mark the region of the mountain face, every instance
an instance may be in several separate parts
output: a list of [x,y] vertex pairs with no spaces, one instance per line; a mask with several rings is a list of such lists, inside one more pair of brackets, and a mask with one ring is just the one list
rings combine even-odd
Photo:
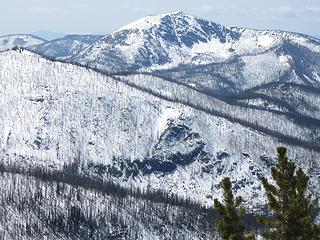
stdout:
[[65,59],[78,54],[78,53],[86,48],[102,37],[103,36],[97,35],[67,35],[67,36],[47,42],[44,43],[39,45],[33,46],[32,45],[29,49],[35,52],[48,57],[56,59]]
[[[46,60],[38,55],[25,50],[21,52],[13,51],[0,53],[1,105],[0,119],[1,139],[1,152],[3,164],[16,164],[27,169],[31,169],[39,166],[52,169],[72,169],[81,175],[113,180],[127,186],[165,190],[170,193],[177,193],[180,197],[189,196],[200,203],[211,205],[213,198],[220,197],[221,190],[218,184],[224,176],[231,176],[235,186],[235,193],[244,197],[248,206],[252,209],[260,209],[265,201],[261,191],[260,176],[268,176],[271,167],[274,163],[274,150],[277,145],[287,145],[291,158],[310,173],[313,194],[319,191],[319,143],[314,140],[319,129],[315,127],[309,128],[280,115],[256,109],[247,109],[224,102],[181,85],[147,75],[131,75],[111,77],[74,65]],[[277,123],[271,126],[270,121]]]
[[203,19],[193,17],[180,12],[171,14],[146,17],[128,25],[101,39],[84,51],[78,55],[73,57],[72,60],[98,67],[107,71],[113,71],[134,70],[162,65],[182,63],[192,59],[195,55],[191,48],[197,43],[207,42],[211,39],[215,39],[219,42],[225,42],[229,39],[238,38],[237,33],[218,24],[212,23]]
[[16,34],[18,35],[13,35],[1,36],[0,39],[0,51],[3,51],[11,49],[15,47],[29,47],[29,46],[41,44],[46,42],[46,40],[40,38],[32,35],[24,34]]
[[177,80],[182,83],[196,88],[205,91],[221,95],[230,95],[235,94],[264,85],[275,83],[289,83],[301,85],[308,87],[320,88],[320,70],[319,66],[320,56],[320,41],[313,39],[308,40],[301,38],[302,45],[292,40],[283,40],[280,45],[273,49],[269,49],[262,53],[238,56],[230,60],[214,63],[204,65],[190,64],[166,70],[158,70],[159,75]]

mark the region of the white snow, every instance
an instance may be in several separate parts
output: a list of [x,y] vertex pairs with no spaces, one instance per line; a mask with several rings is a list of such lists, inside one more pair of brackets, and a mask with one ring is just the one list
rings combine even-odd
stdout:
[[164,15],[156,15],[154,16],[149,16],[145,17],[133,22],[126,25],[120,28],[113,33],[116,33],[125,30],[130,30],[135,29],[140,31],[150,29],[150,28],[158,25],[161,23],[161,19],[162,19]]
[[217,39],[213,38],[208,42],[199,42],[199,43],[194,45],[191,49],[191,50],[194,54],[200,53],[198,54],[205,53],[211,54],[215,57],[222,59],[228,59],[232,55],[229,50],[231,46],[231,44],[229,43],[222,43]]
[[139,50],[143,44],[145,40],[144,39],[141,35],[136,35],[132,33],[130,33],[127,37],[125,44],[116,46],[122,53],[122,54],[128,58],[128,62],[132,64],[134,63],[135,59],[135,57],[139,54]]
[[43,43],[47,41],[34,37],[30,35],[16,34],[18,35],[9,35],[0,37],[0,51],[8,50],[13,48],[17,46],[23,47],[27,47],[35,45],[38,45]]
[[[198,64],[200,65],[228,61],[236,57],[255,56],[263,54],[269,51],[274,52],[284,41],[289,39],[316,52],[320,52],[320,45],[320,41],[316,40],[312,42],[305,36],[288,32],[267,30],[265,31],[242,28],[229,28],[201,19],[209,26],[214,26],[225,35],[226,42],[222,41],[214,34],[207,34],[204,27],[200,24],[199,19],[190,15],[179,12],[158,15],[144,17],[113,32],[112,38],[105,38],[98,41],[85,50],[75,56],[72,60],[85,64],[89,63],[93,66],[105,71],[123,71],[120,66],[126,63],[125,68],[132,66],[138,66],[138,70],[145,71],[174,68],[182,64]],[[181,40],[188,31],[198,36],[201,36],[202,41],[195,41],[193,45],[188,47],[186,44],[182,44]],[[121,59],[121,63],[114,62],[112,57],[116,49],[119,49]],[[141,52],[148,52],[148,58],[141,63],[136,59],[141,59]],[[172,38],[176,39],[177,43],[173,44],[171,42]],[[169,17],[167,21],[163,21],[164,17]],[[166,34],[171,37],[166,38]],[[148,63],[144,67],[144,62]]]
[[288,65],[289,67],[290,63],[291,59],[292,61],[292,57],[288,55],[280,55],[279,58],[280,63],[285,64],[283,65]]
[[271,36],[267,35],[261,35],[263,36],[259,36],[258,39],[258,45],[260,45],[264,47],[269,47],[273,45],[274,40]]
[[317,39],[318,44],[311,43],[307,38],[300,36],[296,34],[293,34],[288,36],[288,38],[292,40],[294,42],[298,44],[306,47],[318,53],[320,53],[320,40]]
[[160,115],[157,121],[155,129],[156,129],[156,134],[159,136],[167,129],[170,123],[170,122],[178,120],[178,118],[182,115],[182,111],[180,109],[176,109],[171,107],[166,107],[160,114]]

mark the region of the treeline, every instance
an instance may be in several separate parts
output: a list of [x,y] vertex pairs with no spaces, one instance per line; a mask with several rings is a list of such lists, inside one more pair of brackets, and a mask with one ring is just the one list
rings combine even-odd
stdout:
[[125,198],[125,197],[130,196],[141,199],[166,204],[193,209],[199,212],[206,213],[211,212],[206,207],[196,202],[192,201],[190,197],[184,198],[173,193],[169,193],[160,189],[143,189],[131,187],[124,187],[119,184],[111,180],[105,180],[101,178],[82,175],[74,171],[74,163],[65,164],[63,170],[51,169],[39,166],[27,168],[22,167],[15,163],[10,166],[0,161],[0,173],[8,173],[34,177],[42,181],[49,182],[57,182],[83,188],[94,190],[110,196]]

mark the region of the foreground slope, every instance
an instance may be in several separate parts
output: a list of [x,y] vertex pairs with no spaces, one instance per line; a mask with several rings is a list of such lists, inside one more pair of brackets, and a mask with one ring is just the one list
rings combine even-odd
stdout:
[[213,235],[213,220],[207,216],[206,212],[200,212],[193,209],[181,206],[173,206],[167,203],[155,202],[130,196],[110,194],[92,189],[72,185],[59,182],[47,181],[28,176],[6,173],[1,171],[0,182],[3,187],[0,194],[0,239],[11,240],[19,239],[24,240],[30,239],[37,240],[48,239],[52,240],[65,239],[138,239],[144,240],[169,239],[176,237],[178,239],[210,239]]
[[1,36],[0,39],[0,51],[3,51],[11,49],[15,47],[27,47],[44,43],[47,41],[45,40],[40,38],[32,35],[26,34],[17,34],[15,35],[11,35]]
[[[312,191],[319,192],[319,152],[300,146],[294,146],[284,140],[280,141],[277,137],[267,134],[236,121],[202,110],[188,103],[179,103],[182,96],[188,95],[188,89],[179,90],[173,98],[151,92],[141,86],[130,86],[130,76],[126,76],[126,83],[90,70],[69,64],[50,61],[28,51],[17,52],[9,51],[0,54],[0,141],[2,160],[4,164],[17,164],[23,166],[36,166],[41,165],[48,168],[64,169],[90,176],[112,179],[126,186],[136,186],[160,189],[190,197],[203,203],[212,204],[212,198],[220,196],[219,183],[224,176],[230,176],[234,182],[236,193],[242,195],[250,208],[260,208],[265,200],[262,195],[259,178],[268,174],[270,166],[274,165],[274,148],[282,143],[288,147],[290,155],[311,174]],[[173,94],[169,90],[163,89],[163,93]],[[140,80],[132,76],[133,83]]]

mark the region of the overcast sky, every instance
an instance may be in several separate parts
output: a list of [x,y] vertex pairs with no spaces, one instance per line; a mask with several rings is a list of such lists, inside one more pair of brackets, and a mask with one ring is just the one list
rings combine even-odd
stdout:
[[320,0],[268,0],[266,1],[254,0],[142,0],[28,0],[1,0],[0,29],[0,35],[16,33],[28,33],[42,30],[69,33],[95,33],[99,32],[108,33],[130,22],[146,15],[151,15],[182,10],[184,12],[203,17],[216,22],[221,23],[227,26],[239,26],[263,29],[279,29],[306,33],[312,35],[320,35]]

